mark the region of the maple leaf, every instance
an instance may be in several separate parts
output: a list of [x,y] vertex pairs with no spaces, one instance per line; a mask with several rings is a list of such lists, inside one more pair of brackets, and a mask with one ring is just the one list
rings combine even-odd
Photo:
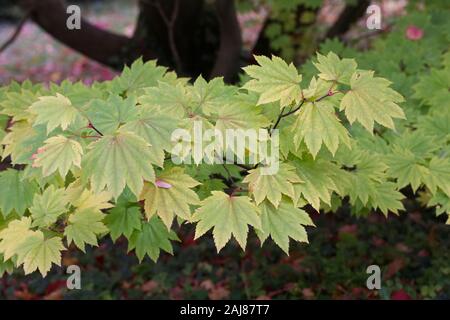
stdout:
[[7,260],[14,256],[17,252],[17,247],[30,235],[34,234],[34,231],[30,230],[32,221],[30,217],[23,217],[19,220],[13,220],[9,222],[6,228],[0,231],[0,251],[3,255],[4,259]]
[[164,112],[158,107],[146,106],[139,107],[139,114],[136,120],[130,122],[123,126],[123,130],[135,133],[146,140],[152,147],[152,153],[154,153],[154,163],[161,167],[163,166],[164,158],[164,150],[170,152],[172,147],[171,135],[178,127],[179,119],[167,113],[166,109]]
[[321,72],[318,76],[322,79],[328,81],[332,81],[341,83],[346,84],[350,84],[350,79],[353,74],[356,70],[357,66],[355,59],[340,59],[334,52],[329,52],[327,56],[322,55],[319,53],[317,53],[317,63],[313,62],[314,66]]
[[373,208],[380,209],[386,217],[389,212],[398,213],[398,210],[402,210],[404,209],[403,205],[401,201],[404,197],[403,194],[396,190],[396,183],[386,182],[385,183],[377,184],[373,190],[370,195],[370,203]]
[[38,186],[36,182],[27,180],[23,178],[24,172],[12,169],[7,169],[6,171],[0,172],[0,210],[5,218],[13,211],[19,215],[23,215],[26,209],[30,207],[33,201],[34,194],[38,191]]
[[32,227],[47,227],[51,225],[57,221],[58,217],[67,211],[67,204],[65,196],[65,189],[58,189],[52,185],[47,188],[42,194],[37,194],[34,196],[33,203],[29,210],[30,210],[33,220]]
[[330,151],[334,155],[340,143],[341,142],[350,147],[350,139],[347,130],[340,122],[335,114],[333,104],[324,101],[313,103],[306,103],[300,110],[296,121],[293,126],[292,130],[295,132],[294,143],[299,145],[303,140],[314,158],[315,158],[323,143]]
[[278,207],[278,208],[266,200],[259,205],[261,213],[261,229],[256,232],[262,243],[270,236],[277,245],[287,254],[289,254],[289,237],[300,242],[304,242],[308,243],[308,238],[304,226],[315,226],[308,214],[303,210],[295,207],[290,200],[283,198]]
[[241,99],[237,100],[237,101],[223,105],[218,111],[217,119],[216,121],[215,128],[221,131],[224,136],[227,129],[255,129],[263,128],[269,126],[270,122],[262,113],[261,115],[261,110],[256,107],[247,101]]
[[432,193],[436,193],[438,188],[444,192],[448,196],[450,196],[450,160],[447,158],[441,158],[433,157],[430,162],[428,166],[429,174],[424,176],[424,181],[425,183]]
[[92,100],[86,112],[87,115],[92,124],[103,134],[112,134],[122,125],[136,119],[138,111],[136,107],[136,99],[129,97],[126,100],[116,95],[110,95],[107,100],[102,100],[98,99]]
[[249,225],[259,229],[261,228],[261,222],[258,209],[250,200],[247,196],[230,196],[220,191],[213,191],[211,196],[202,201],[202,205],[195,212],[191,220],[197,222],[195,234],[195,239],[199,238],[213,227],[213,235],[215,244],[218,252],[223,248],[233,235],[243,250],[245,250]]
[[360,71],[354,73],[350,80],[350,90],[343,96],[340,106],[340,110],[345,110],[345,114],[350,123],[357,121],[361,123],[369,132],[373,132],[374,122],[377,122],[382,125],[389,128],[394,129],[394,125],[393,118],[405,119],[404,111],[396,104],[404,101],[403,97],[388,86],[392,83],[384,78],[374,77],[373,71]]
[[179,240],[176,234],[172,231],[168,230],[160,218],[154,216],[146,222],[142,224],[142,228],[139,230],[134,230],[129,240],[128,252],[134,249],[138,258],[140,263],[147,254],[155,263],[159,256],[161,249],[168,253],[173,254],[172,246],[169,240]]
[[154,181],[154,171],[149,159],[153,157],[148,143],[142,138],[130,132],[119,131],[113,135],[104,136],[100,139],[89,146],[90,150],[83,159],[82,166],[84,170],[83,173],[91,182],[92,189],[96,194],[106,188],[116,199],[124,189],[127,184],[135,195],[139,195],[143,187],[144,179],[148,181]]
[[243,87],[245,89],[256,92],[261,94],[258,101],[257,105],[273,102],[280,101],[280,106],[283,107],[295,102],[300,102],[302,95],[300,84],[302,76],[298,74],[297,70],[293,64],[288,64],[278,57],[274,56],[270,59],[264,56],[255,56],[256,61],[258,62],[260,66],[253,65],[243,68],[246,73],[254,79],[247,82]]
[[111,83],[111,89],[115,92],[119,94],[126,92],[128,95],[133,94],[142,94],[144,88],[156,86],[158,81],[163,79],[164,74],[166,73],[166,67],[157,66],[155,60],[151,60],[144,63],[142,59],[138,59],[129,67],[125,66],[120,76],[115,78]]
[[60,127],[64,130],[68,128],[70,124],[74,122],[81,117],[79,110],[73,106],[70,100],[66,97],[56,92],[56,97],[52,96],[47,96],[39,97],[38,101],[33,103],[29,109],[29,111],[37,115],[37,116],[34,122],[35,125],[46,124],[48,133],[52,132],[55,128]]
[[248,175],[244,178],[243,183],[249,183],[249,190],[255,199],[256,204],[260,204],[266,198],[277,208],[282,198],[282,193],[295,200],[295,195],[293,183],[299,183],[303,181],[296,175],[295,167],[282,162],[276,174],[272,175],[267,175],[261,174],[262,168],[250,170]]
[[[140,199],[145,201],[144,207],[146,214],[149,219],[157,213],[169,230],[175,216],[176,215],[183,219],[189,220],[191,217],[190,205],[196,205],[200,203],[197,194],[191,189],[201,184],[185,173],[183,169],[175,167],[164,171],[156,178],[156,184],[145,183]],[[166,185],[161,185],[162,181]]]
[[29,274],[38,269],[44,278],[51,268],[52,264],[61,265],[61,251],[66,249],[63,244],[61,238],[57,237],[46,239],[41,231],[34,231],[29,235],[16,247],[17,259],[17,265],[23,265],[25,274]]
[[176,117],[183,117],[191,105],[191,97],[188,95],[187,90],[182,84],[172,85],[165,82],[159,82],[157,87],[145,88],[145,94],[137,98],[139,102],[143,107],[154,107],[147,110],[155,110],[155,107],[159,108],[164,111],[165,114]]
[[102,221],[105,216],[101,211],[90,209],[85,209],[83,210],[78,210],[69,216],[68,224],[64,231],[64,235],[67,237],[67,241],[69,245],[74,242],[77,247],[85,253],[85,244],[97,246],[97,236],[103,233],[107,233],[108,229]]
[[113,241],[116,241],[122,234],[129,239],[132,234],[134,230],[141,230],[142,226],[141,219],[141,212],[139,207],[133,207],[117,206],[109,211],[104,221],[110,232],[110,235]]
[[196,80],[190,89],[189,92],[192,98],[192,110],[194,113],[200,110],[204,114],[208,115],[219,112],[226,103],[233,97],[237,90],[237,88],[232,86],[228,86],[224,84],[223,78],[215,78],[208,82],[200,75]]
[[58,171],[63,178],[65,177],[72,166],[76,166],[80,168],[81,164],[81,157],[83,154],[82,146],[76,141],[60,135],[46,139],[44,147],[39,148],[34,158],[33,167],[42,167],[43,176],[46,177],[57,171]]

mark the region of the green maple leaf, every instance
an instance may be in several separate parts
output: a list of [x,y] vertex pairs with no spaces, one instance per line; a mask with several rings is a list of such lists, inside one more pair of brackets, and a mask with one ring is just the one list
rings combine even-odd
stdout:
[[291,199],[295,199],[295,193],[293,184],[303,182],[297,175],[293,166],[283,163],[280,166],[278,171],[273,175],[265,175],[261,173],[264,168],[259,168],[250,170],[248,175],[244,178],[243,182],[249,184],[249,189],[255,200],[256,204],[260,204],[266,198],[277,208],[279,204],[283,194],[288,195]]
[[415,92],[413,97],[420,99],[424,101],[431,106],[441,109],[446,109],[450,108],[450,102],[448,98],[450,83],[450,68],[446,68],[441,70],[432,69],[429,75],[420,77],[418,83],[414,87]]
[[4,277],[2,276],[6,273],[11,275],[14,269],[14,262],[10,259],[5,261],[2,254],[0,254],[0,277]]
[[86,112],[89,119],[96,129],[97,129],[104,134],[113,134],[120,126],[137,118],[136,100],[132,98],[123,99],[116,95],[112,95],[106,100],[95,99],[91,102]]
[[49,186],[42,194],[36,194],[34,197],[32,206],[29,209],[31,213],[33,220],[32,227],[47,227],[51,225],[57,221],[58,217],[67,211],[67,204],[65,196],[65,189],[57,189],[53,186]]
[[218,112],[215,128],[221,131],[224,137],[227,129],[235,129],[233,130],[242,129],[244,130],[249,129],[255,129],[263,128],[269,126],[270,122],[262,113],[261,115],[261,110],[246,101],[238,100],[237,101],[223,105],[221,107]]
[[298,183],[293,186],[297,200],[302,196],[309,203],[317,210],[319,210],[321,201],[327,204],[331,205],[331,194],[335,191],[337,191],[337,187],[332,175],[332,173],[338,170],[336,166],[329,162],[322,159],[315,160],[306,158],[295,162],[294,164],[297,170],[297,174],[302,181],[302,183]]
[[77,166],[79,169],[81,165],[81,157],[83,154],[83,149],[79,142],[60,135],[50,138],[45,141],[45,145],[43,147],[39,148],[34,158],[33,167],[42,167],[42,172],[44,177],[48,176],[57,171],[58,171],[63,178],[65,177],[72,166]]
[[17,265],[23,264],[25,274],[29,274],[38,269],[44,278],[49,271],[50,271],[52,264],[61,265],[61,251],[66,249],[63,244],[61,238],[57,237],[46,239],[41,231],[35,231],[24,239],[16,249],[17,255]]
[[144,206],[147,217],[150,218],[157,213],[169,230],[175,215],[183,219],[189,220],[191,217],[190,205],[195,205],[199,204],[199,200],[198,195],[191,189],[201,184],[185,173],[183,169],[175,167],[164,171],[156,178],[156,184],[145,183],[140,199],[146,201]]
[[353,75],[356,70],[357,65],[355,59],[340,59],[334,52],[329,52],[327,56],[322,55],[317,52],[317,58],[318,62],[313,64],[320,72],[319,77],[324,80],[337,82],[345,84],[349,84],[351,76]]
[[165,114],[176,117],[182,117],[190,107],[191,103],[191,99],[187,92],[186,88],[181,84],[174,85],[174,86],[164,82],[159,82],[157,87],[145,88],[145,94],[138,98],[139,103],[143,106],[153,107],[151,110],[155,109],[154,107],[159,107]]
[[256,231],[262,243],[270,236],[277,245],[287,254],[289,254],[289,237],[300,242],[304,242],[308,243],[308,238],[304,226],[315,226],[308,214],[303,210],[295,207],[292,202],[287,199],[283,199],[278,207],[273,206],[270,202],[266,201],[262,202],[259,206],[261,213],[261,230]]
[[2,100],[1,104],[2,108],[1,113],[12,117],[13,121],[26,120],[30,118],[30,113],[28,109],[37,99],[37,95],[31,91],[22,89],[20,92],[7,92]]
[[6,217],[13,211],[20,215],[23,215],[26,209],[30,207],[33,201],[34,194],[38,191],[38,186],[36,182],[23,179],[23,172],[13,169],[9,169],[0,173],[0,209],[4,217]]
[[199,238],[213,227],[213,235],[215,244],[218,252],[224,247],[233,235],[243,250],[245,250],[249,225],[259,229],[261,228],[261,222],[258,209],[247,196],[230,196],[220,191],[213,191],[211,196],[202,201],[201,207],[196,210],[191,221],[197,221],[195,235],[195,239]]
[[142,59],[137,59],[130,67],[126,66],[120,76],[115,78],[112,82],[111,85],[113,91],[119,94],[126,92],[128,95],[133,94],[143,94],[143,88],[152,87],[158,84],[158,81],[162,80],[164,75],[166,72],[166,68],[157,65],[155,60],[148,61],[144,63]]
[[153,216],[150,220],[142,224],[142,228],[139,230],[134,230],[129,240],[128,252],[134,249],[139,260],[141,263],[146,254],[155,262],[156,262],[160,254],[161,249],[168,253],[173,254],[172,246],[170,240],[179,240],[176,234],[172,231],[167,229],[163,222],[157,216]]
[[196,112],[200,110],[205,114],[208,115],[219,112],[226,103],[233,97],[237,90],[235,87],[225,85],[222,78],[215,78],[208,82],[201,76],[199,76],[194,83],[194,84],[189,91],[192,98],[192,111]]
[[258,62],[260,66],[252,65],[244,68],[245,72],[254,79],[247,82],[243,88],[252,91],[256,92],[261,94],[258,101],[257,105],[273,102],[280,101],[281,108],[295,102],[300,102],[302,95],[300,84],[302,76],[298,74],[297,70],[293,64],[288,64],[278,57],[274,56],[270,59],[264,56],[255,56],[256,61]]
[[402,210],[404,209],[403,205],[401,201],[404,197],[403,194],[396,190],[396,183],[386,182],[385,183],[377,184],[373,189],[373,191],[370,195],[370,204],[374,209],[380,209],[386,217],[389,212],[398,213],[398,210]]
[[39,100],[31,105],[29,111],[37,115],[33,125],[46,124],[47,128],[47,133],[49,133],[59,126],[64,130],[65,130],[73,123],[80,120],[81,115],[78,109],[72,105],[71,101],[66,97],[58,93],[57,92],[56,97],[52,96],[47,96],[39,97]]
[[386,160],[388,167],[387,171],[388,175],[397,179],[397,184],[400,189],[410,184],[413,190],[416,191],[424,181],[426,176],[430,174],[429,170],[423,160],[415,155],[410,149],[394,146],[392,154],[387,155]]
[[404,101],[403,97],[398,93],[389,87],[390,81],[383,78],[374,77],[373,71],[360,71],[354,73],[350,81],[350,85],[351,89],[344,95],[341,102],[340,109],[345,110],[345,114],[350,123],[357,121],[361,123],[369,132],[373,132],[374,122],[377,122],[382,125],[389,128],[394,129],[394,125],[393,118],[405,119],[404,111],[396,104]]
[[154,171],[150,161],[152,157],[151,149],[146,141],[142,138],[132,133],[123,131],[119,131],[112,135],[104,136],[100,139],[89,146],[90,150],[83,159],[82,166],[84,170],[83,174],[90,180],[93,191],[97,193],[101,191],[105,188],[116,198],[120,195],[127,184],[135,195],[139,195],[143,187],[144,179],[148,181],[154,181]]
[[97,236],[103,233],[107,233],[108,229],[102,221],[105,216],[100,210],[87,209],[83,210],[78,210],[69,216],[68,224],[64,231],[64,234],[67,238],[69,246],[73,241],[77,247],[85,253],[85,244],[97,246]]
[[444,192],[448,196],[450,196],[450,160],[447,158],[439,158],[435,157],[431,159],[431,160],[428,166],[429,174],[424,176],[424,181],[425,183],[432,193],[436,193],[438,188]]
[[321,148],[322,144],[324,144],[334,156],[335,153],[340,143],[341,142],[350,147],[350,139],[347,130],[340,122],[335,114],[333,105],[325,101],[321,101],[316,103],[306,103],[300,110],[296,121],[293,126],[293,131],[295,132],[294,143],[299,145],[303,140],[314,158]]
[[109,230],[112,240],[115,241],[122,235],[129,239],[132,234],[134,230],[141,230],[142,226],[141,219],[141,212],[139,207],[131,207],[117,206],[109,211],[105,219],[105,223]]
[[0,253],[2,253],[5,260],[8,260],[12,257],[17,253],[17,247],[29,236],[34,234],[34,231],[30,230],[32,221],[30,217],[23,217],[19,220],[13,220],[9,222],[6,228],[0,231]]
[[170,152],[172,148],[172,143],[171,138],[172,132],[178,128],[179,120],[175,117],[162,111],[159,107],[145,106],[139,107],[139,114],[136,120],[130,122],[123,126],[123,130],[135,133],[146,140],[152,147],[152,153],[154,153],[154,163],[162,167],[164,160],[164,151]]

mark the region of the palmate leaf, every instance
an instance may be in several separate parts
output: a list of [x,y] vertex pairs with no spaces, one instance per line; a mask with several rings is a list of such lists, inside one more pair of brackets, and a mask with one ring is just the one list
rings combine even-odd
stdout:
[[17,266],[24,265],[25,274],[33,273],[37,268],[44,277],[51,268],[52,262],[60,266],[61,256],[61,251],[65,249],[59,236],[46,239],[41,231],[34,231],[30,230],[32,220],[28,217],[24,217],[20,220],[14,220],[9,223],[7,227],[0,232],[0,252],[3,256],[3,260],[10,260],[13,256],[17,258],[16,261]]
[[81,164],[81,157],[83,154],[83,149],[79,142],[61,135],[49,138],[45,141],[45,145],[38,150],[34,157],[33,167],[42,167],[42,173],[44,177],[48,176],[57,171],[58,171],[64,179],[71,168],[73,166],[80,168]]
[[269,126],[270,122],[261,112],[262,110],[253,104],[253,99],[247,95],[239,95],[233,102],[222,105],[220,109],[217,112],[217,116],[215,128],[221,131],[224,136],[227,129],[255,129],[255,130]]
[[142,228],[139,230],[134,230],[129,240],[128,252],[134,249],[138,258],[141,263],[144,258],[147,254],[155,263],[160,255],[160,251],[163,250],[168,253],[173,254],[172,244],[171,244],[170,240],[179,240],[178,236],[172,231],[167,229],[163,222],[156,216],[154,216],[146,222],[142,224]]
[[105,216],[101,211],[90,208],[91,209],[78,210],[69,216],[68,224],[64,231],[64,235],[67,237],[67,241],[69,245],[74,242],[77,247],[85,253],[85,244],[97,246],[97,236],[103,233],[107,233],[108,229],[102,221]]
[[425,180],[425,177],[429,175],[430,173],[423,159],[417,156],[408,149],[395,146],[394,145],[392,154],[387,155],[386,160],[388,167],[387,171],[388,175],[397,179],[397,187],[402,188],[410,184],[413,190],[416,191]]
[[52,264],[61,265],[61,251],[66,249],[65,248],[60,237],[45,238],[43,232],[39,231],[34,231],[29,235],[16,247],[17,259],[17,265],[23,264],[23,267],[25,274],[30,274],[38,269],[44,278],[51,268]]
[[36,182],[23,179],[23,172],[13,169],[9,169],[0,173],[0,209],[4,217],[7,217],[13,211],[19,215],[23,215],[26,209],[32,205],[34,195],[38,190],[38,186]]
[[339,170],[336,166],[329,162],[321,159],[314,160],[310,158],[306,158],[301,160],[300,159],[295,162],[296,171],[302,182],[294,185],[294,189],[296,197],[295,204],[302,197],[317,210],[319,210],[321,201],[329,205],[331,204],[331,194],[338,189],[333,178],[332,173]]
[[130,67],[126,66],[120,76],[115,78],[111,83],[111,89],[118,94],[127,93],[127,95],[143,93],[143,89],[157,85],[158,81],[162,80],[164,75],[166,72],[166,68],[157,65],[155,60],[148,61],[144,63],[142,59],[137,59]]
[[398,213],[398,210],[402,210],[404,209],[403,205],[401,201],[404,197],[403,194],[397,191],[395,183],[389,182],[383,182],[375,185],[369,199],[370,206],[383,212],[384,215],[387,216],[388,212]]
[[189,91],[192,99],[192,110],[194,113],[200,111],[205,114],[208,115],[219,112],[225,104],[227,104],[233,97],[238,88],[224,84],[223,78],[215,78],[208,82],[200,75],[193,84]]
[[231,196],[219,191],[213,191],[211,196],[202,201],[201,207],[196,210],[191,220],[197,222],[195,234],[196,239],[200,237],[213,227],[213,235],[215,244],[218,252],[224,247],[233,235],[243,250],[245,250],[247,240],[248,226],[249,225],[261,230],[261,222],[258,208],[252,203],[248,197],[244,196]]
[[136,99],[129,97],[126,100],[116,95],[112,95],[106,100],[102,100],[98,99],[92,100],[86,113],[92,123],[95,127],[97,129],[104,134],[112,134],[122,125],[128,122],[135,120],[137,117]]
[[244,178],[243,183],[248,183],[250,192],[253,196],[257,205],[267,198],[275,207],[279,206],[283,193],[295,201],[294,183],[298,183],[303,182],[297,175],[293,166],[283,163],[280,166],[278,171],[273,175],[266,175],[262,174],[262,168],[250,170],[248,175]]
[[369,132],[372,132],[374,127],[374,121],[388,128],[395,129],[394,125],[393,118],[405,119],[404,111],[396,104],[404,101],[403,97],[398,93],[389,87],[390,83],[387,79],[375,77],[373,71],[358,71],[353,74],[350,80],[350,90],[344,96],[340,105],[340,110],[345,110],[345,114],[350,123],[357,121],[361,123]]
[[322,55],[317,52],[317,63],[313,63],[316,68],[321,72],[318,76],[322,79],[329,81],[340,82],[338,83],[348,84],[350,83],[350,79],[353,74],[356,70],[357,65],[355,59],[340,59],[334,52],[329,52],[327,56]]
[[156,178],[156,184],[145,183],[140,199],[146,201],[144,206],[146,214],[149,219],[155,214],[160,217],[168,229],[170,229],[175,215],[187,220],[191,219],[191,211],[189,206],[199,204],[199,200],[198,195],[191,189],[201,184],[185,173],[182,168],[175,167],[164,171]]
[[57,92],[56,97],[52,96],[48,96],[40,97],[38,101],[32,104],[28,110],[37,116],[34,122],[35,125],[46,124],[47,129],[47,133],[52,132],[55,128],[60,127],[64,130],[66,130],[70,124],[80,119],[81,115],[78,109],[74,107],[69,99]]
[[2,253],[5,260],[8,260],[12,257],[17,253],[17,247],[29,236],[34,234],[34,231],[30,230],[32,221],[30,217],[24,217],[19,220],[13,220],[9,222],[6,228],[0,231],[0,253]]
[[257,230],[257,234],[262,244],[270,236],[277,245],[287,254],[289,254],[289,237],[300,242],[308,242],[308,238],[304,226],[314,226],[314,224],[309,216],[305,211],[295,207],[291,201],[285,198],[284,197],[277,209],[275,206],[266,200],[259,205],[261,213],[261,230]]
[[22,89],[20,92],[9,92],[5,94],[5,98],[1,101],[0,105],[2,108],[1,113],[12,117],[13,121],[27,120],[31,116],[29,108],[37,99],[37,94],[29,90]]
[[297,119],[293,126],[293,130],[295,134],[294,139],[294,144],[299,145],[303,140],[314,158],[320,150],[323,143],[334,156],[340,142],[350,147],[350,138],[346,129],[335,115],[333,105],[325,101],[322,101],[314,103],[306,103],[300,110],[298,114]]
[[46,129],[44,125],[40,125],[33,127],[30,122],[21,121],[14,124],[1,142],[5,147],[1,158],[11,157],[12,164],[32,164],[33,160],[32,158],[37,149],[42,146],[47,137],[46,133]]
[[159,82],[157,87],[145,88],[145,94],[139,97],[138,100],[141,105],[147,107],[153,107],[147,110],[154,110],[159,107],[163,113],[172,117],[182,117],[191,106],[191,97],[188,95],[187,90],[183,85],[179,84],[173,86],[165,82]]
[[261,94],[258,101],[257,105],[273,102],[280,101],[281,108],[294,102],[298,102],[302,99],[300,84],[302,77],[297,71],[295,67],[292,63],[289,65],[280,58],[275,56],[270,59],[264,56],[255,56],[256,61],[259,63],[259,66],[254,65],[245,67],[244,70],[253,79],[247,82],[243,88],[252,91],[256,92]]
[[141,219],[142,215],[139,207],[116,206],[116,207],[110,210],[107,215],[104,221],[110,232],[110,235],[113,241],[115,241],[122,235],[129,239],[132,234],[134,230],[141,230],[142,226]]
[[438,188],[443,191],[446,195],[450,197],[450,159],[446,158],[441,158],[433,157],[428,165],[429,174],[424,177],[424,181],[425,183],[432,193],[436,193]]
[[82,162],[83,172],[85,179],[89,179],[93,192],[98,193],[106,188],[117,199],[127,184],[135,195],[139,195],[143,186],[144,180],[154,182],[154,171],[150,161],[152,154],[148,143],[142,138],[132,133],[123,131],[119,131],[112,135],[103,136],[102,138],[90,145],[90,151],[87,153]]
[[34,196],[33,203],[29,210],[30,210],[33,220],[32,227],[47,227],[51,225],[57,221],[58,217],[67,211],[67,203],[64,189],[57,189],[53,186],[49,186],[42,194],[37,194]]
[[146,140],[152,147],[153,159],[154,163],[161,167],[163,166],[164,158],[164,151],[170,152],[172,147],[171,136],[173,131],[178,128],[179,119],[175,116],[169,115],[165,109],[164,112],[161,108],[152,106],[143,106],[139,108],[139,114],[136,120],[130,122],[123,126],[123,130],[135,133]]

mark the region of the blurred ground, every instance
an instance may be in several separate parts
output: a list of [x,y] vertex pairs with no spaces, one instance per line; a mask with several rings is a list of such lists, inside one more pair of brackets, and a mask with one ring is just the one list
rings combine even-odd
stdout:
[[[217,255],[210,234],[196,241],[193,240],[193,228],[188,225],[177,231],[182,241],[174,245],[174,256],[162,254],[157,264],[147,258],[140,265],[133,253],[127,254],[126,241],[122,239],[113,246],[109,239],[104,239],[98,248],[91,249],[85,254],[73,249],[67,252],[63,259],[63,268],[56,268],[44,279],[37,273],[25,277],[21,272],[0,279],[0,298],[17,299],[225,299],[423,299],[450,299],[450,250],[450,240],[444,222],[435,217],[433,212],[413,210],[400,216],[390,216],[388,220],[380,214],[373,213],[367,218],[355,219],[344,212],[312,216],[317,228],[309,228],[310,244],[294,244],[290,250],[290,256],[286,255],[269,240],[262,248],[256,236],[251,233],[246,251],[242,252],[234,242]],[[82,268],[82,290],[66,290],[66,266],[76,264]],[[374,264],[379,265],[382,273],[381,290],[368,290],[366,286],[366,267]]]

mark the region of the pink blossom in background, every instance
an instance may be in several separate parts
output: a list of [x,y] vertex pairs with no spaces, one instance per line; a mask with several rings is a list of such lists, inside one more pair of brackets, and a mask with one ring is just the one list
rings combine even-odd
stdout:
[[411,25],[407,27],[406,32],[406,37],[410,40],[416,41],[421,39],[423,37],[424,33],[422,29],[413,25]]

